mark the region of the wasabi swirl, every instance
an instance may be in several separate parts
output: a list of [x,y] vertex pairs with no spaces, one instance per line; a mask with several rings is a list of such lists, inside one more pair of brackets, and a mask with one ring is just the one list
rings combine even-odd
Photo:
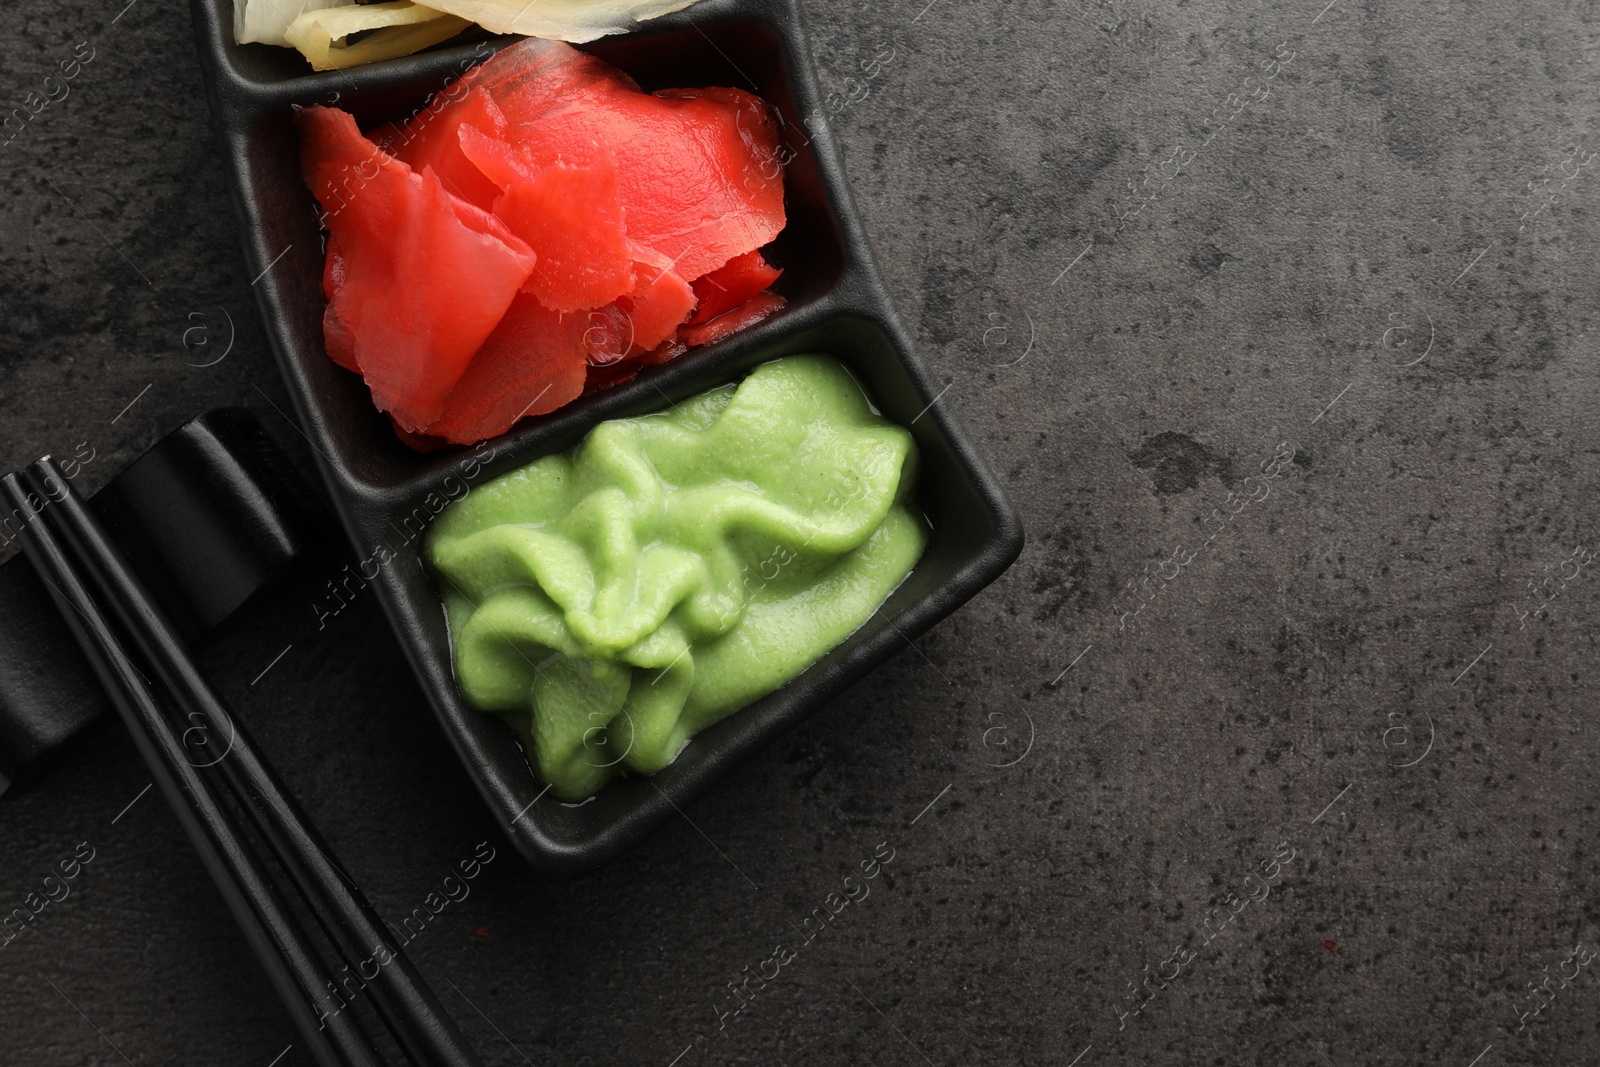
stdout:
[[585,799],[624,768],[648,775],[672,763],[692,735],[783,685],[860,627],[913,568],[927,545],[928,528],[912,502],[918,460],[910,433],[877,415],[854,378],[830,356],[793,356],[762,365],[738,385],[711,390],[660,414],[601,423],[570,453],[548,456],[481,486],[443,512],[428,531],[427,550],[447,608],[459,688],[475,708],[504,716],[522,737],[542,779],[563,800]]

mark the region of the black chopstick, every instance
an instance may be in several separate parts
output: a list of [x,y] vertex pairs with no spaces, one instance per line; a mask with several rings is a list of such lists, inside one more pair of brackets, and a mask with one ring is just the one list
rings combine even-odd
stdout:
[[328,974],[224,807],[218,801],[203,775],[186,758],[182,745],[103,613],[80,579],[67,552],[45,517],[52,503],[29,493],[15,473],[0,479],[0,488],[14,515],[22,517],[21,544],[113,702],[158,784],[273,984],[307,1048],[321,1067],[382,1067],[371,1041],[355,1016],[333,1014]]
[[29,466],[25,475],[35,492],[49,499],[45,509],[77,558],[84,564],[89,583],[111,607],[135,645],[171,695],[185,721],[204,724],[200,734],[218,751],[208,756],[311,909],[408,1059],[419,1067],[480,1067],[482,1063],[363,895],[333,861],[325,841],[190,657],[177,633],[92,513],[47,457]]

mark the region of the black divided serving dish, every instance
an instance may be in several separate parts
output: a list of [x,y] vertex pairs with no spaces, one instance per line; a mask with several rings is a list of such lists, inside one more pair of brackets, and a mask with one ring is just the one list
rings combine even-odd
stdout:
[[[323,247],[311,197],[300,175],[291,106],[335,102],[365,123],[404,117],[507,40],[487,37],[345,72],[311,73],[293,50],[233,44],[230,0],[193,0],[211,110],[229,160],[255,289],[298,415],[359,560],[370,560],[383,544],[395,555],[384,567],[364,567],[447,735],[502,828],[529,862],[546,870],[577,871],[615,857],[710,788],[719,778],[972,597],[1017,558],[1023,531],[1002,490],[938,399],[940,390],[910,346],[871,258],[823,112],[797,8],[785,0],[711,0],[583,47],[632,75],[646,89],[726,85],[750,89],[778,107],[784,120],[787,226],[767,254],[785,272],[777,286],[789,305],[760,324],[544,416],[532,418],[487,444],[418,455],[398,441],[358,377],[338,367],[325,354],[321,327]],[[866,625],[787,686],[696,736],[674,764],[649,779],[617,779],[584,805],[566,805],[548,798],[509,728],[465,704],[454,683],[445,618],[434,582],[422,563],[418,531],[459,483],[476,482],[571,447],[599,421],[648,413],[743,376],[762,361],[808,351],[837,355],[851,368],[887,417],[913,431],[924,461],[918,492],[934,533],[921,563]]]

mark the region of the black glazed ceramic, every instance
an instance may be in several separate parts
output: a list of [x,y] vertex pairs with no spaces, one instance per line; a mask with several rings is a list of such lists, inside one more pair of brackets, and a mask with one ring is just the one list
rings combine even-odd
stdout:
[[[196,645],[236,616],[246,603],[328,539],[329,523],[300,474],[251,411],[222,407],[204,413],[167,434],[96,493],[87,503],[186,641]],[[108,718],[109,700],[39,575],[26,559],[14,556],[0,567],[0,798],[14,799]],[[0,522],[0,538],[11,540],[22,518],[7,514]],[[61,460],[69,473],[82,454]]]
[[[313,202],[300,174],[290,106],[329,103],[351,110],[362,123],[408,117],[434,92],[508,41],[491,37],[344,72],[311,73],[292,50],[232,43],[231,0],[192,0],[212,112],[231,165],[254,287],[301,422],[350,538],[375,589],[442,726],[502,828],[529,863],[551,871],[579,871],[618,855],[710,788],[720,777],[960,606],[1003,571],[1021,551],[1023,530],[1003,491],[938,400],[940,388],[914,353],[874,266],[828,129],[796,6],[786,0],[711,0],[583,47],[632,75],[646,89],[723,85],[750,89],[778,107],[784,119],[787,226],[767,254],[785,272],[777,286],[789,306],[758,325],[520,426],[483,446],[419,455],[398,442],[359,378],[326,357],[321,330],[323,253]],[[888,418],[912,430],[922,455],[920,498],[934,532],[921,563],[867,624],[790,684],[696,736],[676,762],[651,778],[620,778],[581,806],[541,798],[543,788],[508,728],[465,704],[454,684],[442,603],[420,556],[420,531],[447,497],[487,478],[572,446],[601,420],[644,414],[733,380],[767,359],[808,352],[833,353],[850,367]],[[361,575],[345,579],[351,595],[361,595]]]

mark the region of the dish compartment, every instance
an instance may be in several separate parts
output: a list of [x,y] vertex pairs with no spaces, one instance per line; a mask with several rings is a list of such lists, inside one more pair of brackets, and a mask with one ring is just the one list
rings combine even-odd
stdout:
[[[454,464],[455,448],[422,456],[399,441],[358,375],[338,367],[326,356],[322,335],[323,238],[312,196],[301,175],[293,107],[323,104],[348,109],[364,128],[409,116],[506,40],[481,40],[471,45],[327,75],[307,75],[264,89],[235,86],[239,93],[216,101],[233,163],[256,289],[303,420],[322,430],[313,436],[336,478],[351,491],[368,496],[402,496]],[[837,176],[830,173],[799,117],[812,95],[797,86],[794,51],[777,27],[755,16],[737,15],[726,20],[673,26],[653,24],[635,34],[598,41],[585,48],[635,77],[646,91],[671,86],[745,85],[774,105],[782,119],[787,223],[766,254],[784,273],[775,287],[789,305],[753,329],[761,333],[780,328],[784,319],[835,294],[865,264],[849,261]],[[651,393],[657,379],[716,350],[716,344],[696,349],[629,382],[582,399],[553,413],[524,420],[509,436],[537,436],[599,421],[616,394]],[[213,70],[227,70],[232,53],[269,46],[236,46],[227,35],[216,44]],[[216,0],[196,0],[215,16]],[[743,58],[737,66],[726,57],[735,52]]]
[[[851,370],[877,408],[890,420],[911,430],[920,452],[917,498],[931,528],[930,544],[915,569],[861,628],[784,687],[696,735],[673,764],[649,778],[626,777],[613,781],[587,802],[573,806],[548,798],[508,725],[467,705],[454,683],[446,621],[435,580],[422,561],[422,532],[433,515],[489,478],[574,446],[582,436],[549,435],[536,442],[501,439],[458,457],[456,466],[397,505],[383,543],[397,558],[379,571],[378,588],[408,656],[500,825],[532,864],[572,872],[609,858],[632,845],[710,788],[724,774],[831,701],[847,686],[889,658],[992,581],[1021,551],[1021,528],[959,429],[933,400],[939,392],[915,364],[899,326],[869,311],[832,314],[769,338],[750,336],[719,351],[714,359],[611,414],[613,418],[650,414],[717,386],[740,381],[759,364],[785,356],[814,353],[836,356]],[[362,556],[376,554],[376,542]]]

